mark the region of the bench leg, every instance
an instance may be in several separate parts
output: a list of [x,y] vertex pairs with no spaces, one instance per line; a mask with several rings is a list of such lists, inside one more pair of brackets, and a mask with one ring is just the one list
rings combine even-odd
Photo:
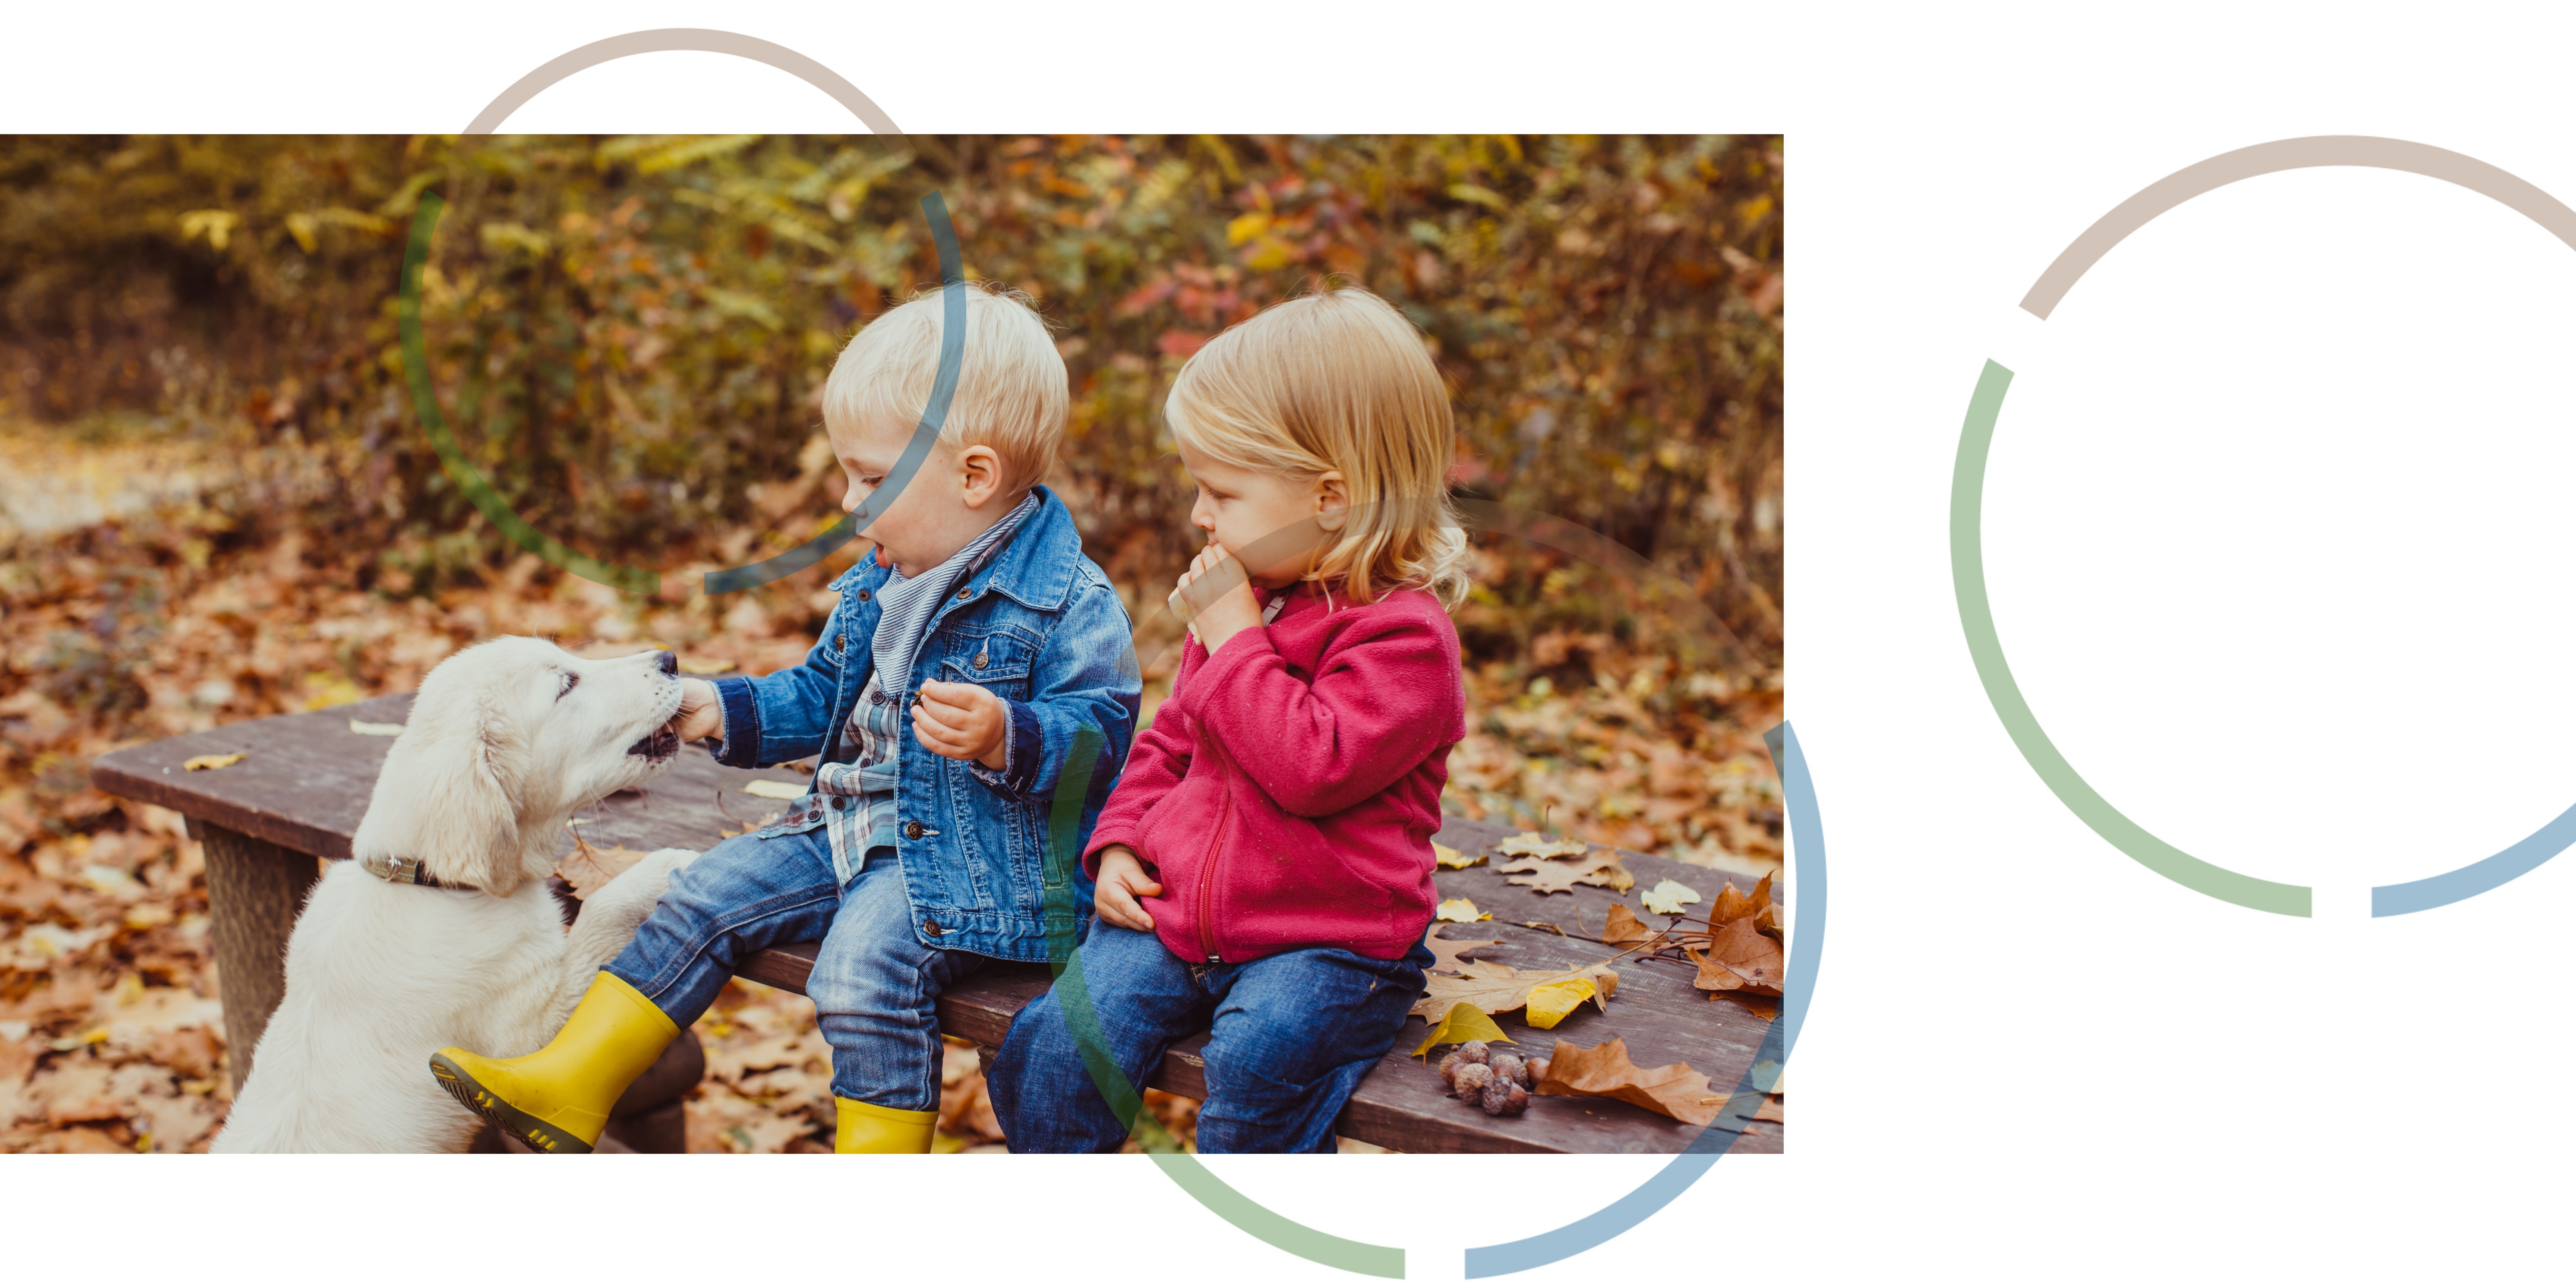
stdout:
[[211,923],[231,1074],[236,1094],[248,1079],[256,1046],[285,990],[285,950],[306,894],[317,879],[317,858],[198,821],[205,854]]

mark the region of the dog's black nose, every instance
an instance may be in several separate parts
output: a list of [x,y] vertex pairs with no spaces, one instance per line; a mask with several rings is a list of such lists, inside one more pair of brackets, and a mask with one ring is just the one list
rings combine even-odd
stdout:
[[676,675],[678,671],[678,665],[676,655],[668,650],[656,653],[656,665],[661,672],[666,675]]

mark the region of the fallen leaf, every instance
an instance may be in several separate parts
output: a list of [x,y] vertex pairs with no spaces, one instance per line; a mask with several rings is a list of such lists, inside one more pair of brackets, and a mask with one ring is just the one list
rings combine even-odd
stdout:
[[683,654],[677,660],[677,665],[682,672],[695,675],[715,675],[727,673],[735,669],[736,664],[730,660]]
[[1578,883],[1624,890],[1635,883],[1633,878],[1619,865],[1615,851],[1597,850],[1570,863],[1537,858],[1519,858],[1508,864],[1496,865],[1495,871],[1507,874],[1507,884],[1522,886],[1540,893],[1567,893]]
[[1432,1026],[1430,1033],[1412,1053],[1417,1056],[1425,1055],[1433,1046],[1442,1044],[1457,1045],[1473,1040],[1492,1042],[1511,1041],[1496,1024],[1470,1002],[1460,1001],[1453,1005],[1442,1020]]
[[1625,948],[1633,945],[1649,943],[1661,937],[1661,933],[1648,927],[1623,904],[1613,904],[1607,913],[1604,937],[1604,942],[1612,946]]
[[397,736],[404,732],[406,726],[401,723],[385,723],[361,721],[353,718],[349,722],[350,731],[360,735],[387,737]]
[[1715,991],[1745,991],[1778,996],[1784,971],[1779,943],[1760,933],[1757,921],[1748,916],[1729,923],[1716,933],[1705,953],[1694,950],[1689,953],[1700,968],[1694,986]]
[[1501,946],[1504,941],[1453,941],[1440,936],[1440,923],[1436,921],[1427,930],[1424,943],[1435,955],[1435,962],[1427,969],[1432,973],[1455,974],[1465,962],[1465,954],[1477,949]]
[[1763,1103],[1752,1116],[1752,1121],[1764,1121],[1785,1123],[1783,1100],[1779,1095],[1765,1096]]
[[1536,832],[1527,831],[1507,837],[1493,847],[1505,854],[1539,858],[1549,858],[1581,854],[1590,848],[1586,843],[1569,839],[1545,840]]
[[1484,863],[1487,857],[1481,853],[1467,855],[1454,848],[1435,842],[1433,846],[1438,867],[1442,869],[1462,869]]
[[572,886],[575,896],[584,900],[645,857],[647,852],[620,847],[604,848],[593,847],[575,833],[576,849],[558,861],[556,872]]
[[1460,1002],[1472,1003],[1479,1011],[1495,1014],[1525,1007],[1533,988],[1577,977],[1593,981],[1598,989],[1593,999],[1606,1013],[1606,1000],[1616,993],[1619,977],[1604,961],[1587,966],[1552,970],[1521,970],[1495,963],[1479,961],[1464,962],[1455,976],[1436,976],[1426,979],[1427,995],[1416,1002],[1410,1013],[1433,1023]]
[[1584,1001],[1596,997],[1596,988],[1591,980],[1579,978],[1546,984],[1532,989],[1525,1005],[1525,1019],[1529,1026],[1540,1029],[1551,1029]]
[[805,794],[805,786],[771,780],[753,779],[745,785],[744,790],[752,795],[775,800],[797,800]]
[[1755,915],[1770,905],[1770,878],[1767,874],[1758,881],[1751,895],[1740,891],[1731,880],[1726,883],[1713,904],[1709,919],[1713,925],[1722,925],[1746,917]]
[[1585,1048],[1560,1040],[1549,1058],[1547,1075],[1535,1089],[1535,1094],[1598,1096],[1621,1100],[1694,1125],[1705,1125],[1713,1120],[1726,1097],[1712,1093],[1708,1078],[1684,1062],[1643,1070],[1630,1059],[1622,1038],[1612,1038],[1595,1048]]
[[1700,902],[1698,891],[1670,879],[1664,879],[1642,897],[1641,902],[1648,911],[1663,915],[1680,915],[1685,905]]
[[1437,906],[1436,920],[1444,922],[1467,923],[1492,919],[1492,914],[1479,911],[1472,899],[1458,898],[1443,901]]
[[184,762],[184,770],[195,771],[224,768],[240,762],[246,758],[247,753],[240,752],[202,755],[190,758]]

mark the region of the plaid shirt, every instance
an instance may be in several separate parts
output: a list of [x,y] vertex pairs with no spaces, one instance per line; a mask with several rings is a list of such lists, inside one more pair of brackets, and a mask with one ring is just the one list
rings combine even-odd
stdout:
[[[908,717],[898,696],[885,693],[880,672],[872,673],[842,732],[841,759],[823,766],[817,773],[814,806],[824,810],[836,878],[845,885],[864,864],[868,849],[896,845],[898,775],[902,728]],[[923,575],[929,608],[984,564],[1037,507],[1032,496],[940,566]],[[992,786],[1003,787],[1009,775],[1012,737],[1003,737],[1005,767],[997,771],[977,762],[967,762],[968,771]],[[892,587],[912,579],[898,577],[879,598],[888,604],[896,598]],[[879,630],[902,629],[905,623],[881,619]],[[915,629],[926,631],[932,614],[924,610]],[[905,647],[900,653],[909,660],[913,650]]]

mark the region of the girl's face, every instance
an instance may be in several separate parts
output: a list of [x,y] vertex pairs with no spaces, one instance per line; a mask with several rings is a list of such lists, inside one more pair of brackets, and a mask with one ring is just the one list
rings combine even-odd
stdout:
[[1346,513],[1347,495],[1342,476],[1337,470],[1306,482],[1287,475],[1249,470],[1219,462],[1185,444],[1178,452],[1198,489],[1190,522],[1244,565],[1252,583],[1265,588],[1285,587],[1301,578],[1331,533],[1339,530]]

